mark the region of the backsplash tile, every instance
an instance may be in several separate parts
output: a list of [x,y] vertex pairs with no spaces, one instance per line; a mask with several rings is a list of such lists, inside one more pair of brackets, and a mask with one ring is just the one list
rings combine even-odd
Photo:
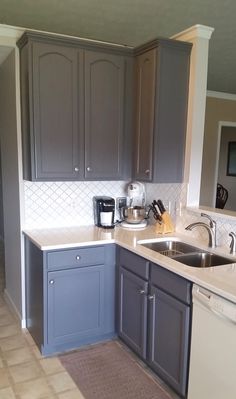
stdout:
[[[127,186],[128,182],[124,181],[58,182],[32,182],[24,181],[25,210],[25,219],[24,228],[47,228],[54,227],[90,225],[94,223],[93,214],[92,197],[98,195],[106,195],[114,198],[127,195]],[[205,229],[196,229],[191,232],[186,232],[185,227],[189,224],[202,219],[199,213],[186,209],[187,188],[187,184],[159,184],[145,183],[147,204],[151,203],[154,199],[162,199],[167,210],[169,210],[177,231],[207,243],[208,237]],[[236,232],[236,219],[220,217],[214,217],[217,223],[217,238],[219,246],[223,246],[228,249],[230,241],[229,232],[232,231]],[[150,222],[155,222],[152,218]]]
[[[198,228],[191,231],[186,231],[185,228],[188,224],[193,223],[199,221],[203,221],[207,222],[207,220],[200,216],[200,212],[194,211],[190,209],[183,209],[180,217],[178,214],[176,222],[177,231],[183,234],[185,234],[190,238],[201,240],[204,244],[208,244],[208,235],[207,231],[203,228]],[[221,247],[225,247],[226,250],[229,251],[229,245],[231,240],[229,234],[231,231],[236,232],[236,217],[235,219],[221,216],[221,217],[215,215],[211,217],[216,221],[217,231],[217,245]]]
[[113,197],[124,196],[126,188],[127,182],[121,181],[64,182],[32,182],[24,181],[25,208],[25,219],[24,228],[35,228],[83,225],[90,225],[94,223],[93,214],[92,197],[98,195],[105,195]]
[[176,218],[179,213],[181,213],[182,208],[186,205],[187,184],[158,184],[146,183],[146,190],[147,204],[151,204],[154,199],[161,199],[163,202],[166,209],[170,214],[172,218],[174,223],[176,222]]
[[[25,207],[25,219],[24,228],[36,228],[65,226],[84,225],[90,225],[94,223],[93,216],[92,197],[98,195],[107,195],[115,198],[121,196],[127,196],[127,181],[109,181],[63,182],[32,182],[24,181]],[[178,207],[185,191],[184,185],[178,184],[153,184],[149,183],[145,184],[147,204],[151,203],[155,199],[161,198],[168,209],[171,204],[171,213],[173,218],[175,217],[176,207]]]

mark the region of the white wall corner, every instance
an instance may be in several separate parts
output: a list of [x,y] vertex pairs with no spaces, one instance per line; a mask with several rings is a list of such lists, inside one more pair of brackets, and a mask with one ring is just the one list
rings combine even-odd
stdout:
[[209,41],[214,30],[214,28],[198,24],[180,33],[173,36],[174,39],[191,42],[193,46],[191,54],[190,65],[189,95],[187,125],[186,142],[186,148],[184,180],[189,183],[186,202],[188,206],[198,206],[199,204],[201,177],[202,157],[204,133],[205,112],[207,81],[208,57]]
[[19,322],[22,328],[24,328],[25,322],[22,318],[22,316],[19,312],[15,305],[15,304],[6,288],[3,295],[4,297],[4,298],[10,309],[13,314],[18,322]]

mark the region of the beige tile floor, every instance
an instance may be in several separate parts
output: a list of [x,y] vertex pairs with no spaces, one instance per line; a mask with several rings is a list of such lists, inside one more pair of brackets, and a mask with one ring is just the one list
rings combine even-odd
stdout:
[[5,303],[2,295],[0,295],[0,399],[82,399],[83,397],[71,378],[61,364],[57,357],[43,358],[40,354],[31,337],[27,330],[21,330],[18,322]]
[[5,283],[4,263],[3,254],[3,247],[0,241],[0,399],[85,399],[76,386],[71,378],[62,365],[57,357],[53,357],[43,358],[30,335],[27,331],[20,328],[19,322],[11,312],[4,299],[3,294]]
[[[22,330],[18,321],[7,305],[4,299],[3,292],[5,283],[4,278],[4,274],[3,253],[1,243],[0,244],[0,399],[85,399],[73,381],[56,356],[53,357],[43,358],[27,330]],[[166,388],[174,399],[179,398],[167,386]],[[161,381],[158,381],[164,385]]]

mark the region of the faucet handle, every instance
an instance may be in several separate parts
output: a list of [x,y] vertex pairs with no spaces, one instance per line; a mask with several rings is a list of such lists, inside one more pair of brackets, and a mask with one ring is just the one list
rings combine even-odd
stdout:
[[215,225],[216,227],[216,221],[212,219],[212,217],[207,214],[203,213],[201,213],[201,214],[202,217],[206,217],[210,222],[210,226],[212,229]]
[[235,254],[236,250],[236,234],[234,232],[230,232],[229,235],[232,239],[230,245],[230,254]]

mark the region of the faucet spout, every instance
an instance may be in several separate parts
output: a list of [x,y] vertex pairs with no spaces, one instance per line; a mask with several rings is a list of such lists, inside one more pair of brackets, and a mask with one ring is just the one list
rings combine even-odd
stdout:
[[216,226],[216,221],[212,219],[209,215],[205,213],[201,213],[201,216],[207,218],[209,221],[209,226],[211,229],[213,233],[214,247],[218,246],[217,245],[217,235],[216,228],[217,224]]
[[211,248],[215,248],[215,233],[213,229],[207,224],[203,222],[194,222],[196,223],[189,224],[185,229],[190,231],[195,228],[198,227],[203,227],[207,230],[209,238],[208,246]]
[[229,235],[231,237],[230,250],[230,254],[235,254],[236,252],[236,234],[234,232],[230,232]]

